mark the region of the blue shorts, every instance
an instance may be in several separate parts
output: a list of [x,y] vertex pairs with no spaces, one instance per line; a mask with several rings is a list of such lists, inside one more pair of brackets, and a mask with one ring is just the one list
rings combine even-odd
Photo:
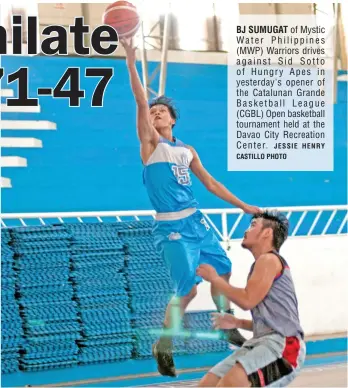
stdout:
[[157,251],[163,258],[169,270],[176,294],[179,297],[187,295],[195,285],[201,282],[203,278],[196,276],[196,270],[199,265],[204,263],[212,265],[220,276],[231,272],[231,263],[215,234],[200,211],[196,211],[193,215],[180,220],[172,221],[158,221],[153,231],[155,247]]

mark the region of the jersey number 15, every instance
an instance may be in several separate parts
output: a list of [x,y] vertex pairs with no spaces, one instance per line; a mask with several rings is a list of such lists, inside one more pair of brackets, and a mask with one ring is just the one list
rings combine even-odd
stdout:
[[178,183],[182,185],[189,185],[191,184],[190,177],[188,170],[188,167],[184,166],[172,166],[172,170],[174,174],[177,179]]

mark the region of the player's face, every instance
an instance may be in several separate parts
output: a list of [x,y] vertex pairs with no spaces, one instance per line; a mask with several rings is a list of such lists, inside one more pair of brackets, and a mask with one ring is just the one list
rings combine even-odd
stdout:
[[262,238],[263,231],[264,231],[261,218],[253,219],[249,227],[246,231],[242,242],[242,247],[245,248],[250,249],[254,246],[259,243]]
[[175,122],[172,118],[169,111],[168,107],[164,105],[154,105],[150,110],[150,115],[151,121],[154,127],[157,129],[165,128],[169,126],[171,127]]

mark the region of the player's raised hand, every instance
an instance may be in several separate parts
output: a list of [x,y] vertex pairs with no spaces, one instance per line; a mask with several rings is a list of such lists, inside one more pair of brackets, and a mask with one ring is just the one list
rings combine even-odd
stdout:
[[136,60],[136,51],[137,47],[134,46],[133,38],[130,39],[122,38],[121,37],[120,41],[124,48],[126,53],[126,59],[128,64],[130,63],[134,63]]
[[247,214],[255,214],[262,213],[262,209],[258,208],[260,207],[250,205],[246,205],[241,209]]
[[212,315],[211,319],[213,324],[214,329],[218,330],[219,329],[229,329],[238,328],[238,325],[239,319],[232,315],[233,314],[223,313],[214,313],[210,314]]

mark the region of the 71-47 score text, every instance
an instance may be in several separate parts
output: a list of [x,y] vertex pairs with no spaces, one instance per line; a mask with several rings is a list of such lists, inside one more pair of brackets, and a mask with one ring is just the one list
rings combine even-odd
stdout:
[[[37,95],[46,96],[52,96],[54,99],[59,98],[67,98],[69,101],[69,107],[80,107],[80,98],[85,98],[85,90],[80,88],[80,75],[81,69],[78,67],[68,67],[65,71],[54,87],[37,87]],[[29,71],[28,67],[22,67],[16,71],[7,75],[7,83],[10,84],[18,80],[18,94],[16,98],[6,98],[6,105],[15,107],[22,106],[38,106],[38,98],[29,98]],[[114,68],[84,68],[84,75],[86,78],[95,77],[100,77],[99,82],[97,83],[92,96],[91,107],[102,107],[106,87],[113,76]],[[0,67],[0,80],[4,75],[4,69]]]

